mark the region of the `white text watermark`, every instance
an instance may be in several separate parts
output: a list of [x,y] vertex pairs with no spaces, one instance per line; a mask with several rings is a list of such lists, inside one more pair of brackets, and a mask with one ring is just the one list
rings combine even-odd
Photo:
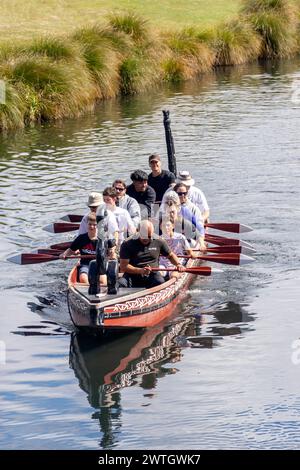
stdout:
[[300,364],[300,339],[296,339],[298,340],[294,340],[291,346],[294,351],[293,352],[291,356],[291,360],[294,365],[296,365]]
[[5,104],[6,102],[6,84],[4,80],[0,80],[0,104]]
[[5,365],[6,363],[6,346],[5,342],[0,340],[0,365]]

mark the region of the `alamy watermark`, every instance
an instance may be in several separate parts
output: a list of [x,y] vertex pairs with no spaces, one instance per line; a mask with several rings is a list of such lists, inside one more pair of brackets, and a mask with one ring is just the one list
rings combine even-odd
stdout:
[[291,99],[292,103],[296,104],[300,104],[300,79],[294,79],[292,83],[292,87]]
[[6,84],[4,80],[0,80],[0,104],[5,104],[6,102]]
[[0,365],[5,365],[6,363],[6,346],[5,342],[0,340]]
[[300,364],[300,339],[296,339],[298,340],[294,340],[291,346],[294,351],[293,352],[291,356],[291,360],[294,365],[296,365]]

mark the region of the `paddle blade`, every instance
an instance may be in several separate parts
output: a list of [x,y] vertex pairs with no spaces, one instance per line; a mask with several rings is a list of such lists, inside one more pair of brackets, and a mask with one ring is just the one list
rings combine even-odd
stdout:
[[[225,245],[221,246],[213,247],[205,249],[203,253],[204,255],[206,252],[211,253],[238,253],[247,255],[251,255],[256,253],[256,250],[252,248],[244,247],[246,246],[234,245]],[[200,251],[198,250],[192,250],[195,251]]]
[[251,227],[241,224],[237,223],[206,223],[205,226],[207,228],[212,228],[218,230],[236,233],[244,233],[249,232],[253,230]]
[[72,241],[66,241],[68,242],[63,242],[51,245],[50,248],[50,249],[54,249],[64,251],[69,248],[70,248]]
[[83,217],[82,215],[70,214],[68,214],[60,218],[62,220],[67,222],[76,223],[81,222],[81,221]]
[[51,233],[62,233],[67,232],[74,231],[79,229],[79,224],[75,223],[59,222],[55,222],[55,223],[47,225],[48,226],[43,227],[43,230],[47,231]]
[[242,240],[231,238],[218,236],[216,235],[206,234],[205,237],[205,241],[209,243],[221,246],[226,245],[231,245],[244,246],[249,248],[253,248],[253,246],[249,243]]
[[65,250],[57,250],[49,248],[41,248],[31,253],[43,254],[52,255],[57,255],[57,256],[63,252]]
[[206,255],[208,256],[202,255],[196,258],[198,258],[207,261],[224,264],[239,266],[251,263],[255,261],[252,257],[245,255],[236,253],[232,253],[230,254],[226,254]]
[[47,262],[57,260],[59,259],[58,256],[48,255],[44,254],[28,253],[24,253],[8,258],[7,261],[12,262],[16,264],[22,265],[35,264]]

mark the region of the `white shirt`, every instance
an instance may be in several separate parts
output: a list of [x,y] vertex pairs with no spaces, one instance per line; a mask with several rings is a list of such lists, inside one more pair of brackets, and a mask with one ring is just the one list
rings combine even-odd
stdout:
[[[178,256],[185,254],[185,251],[190,249],[191,248],[189,243],[186,238],[182,233],[174,232],[172,238],[168,238],[162,237],[167,243],[172,252],[176,254]],[[160,265],[162,265],[167,268],[172,267],[173,267],[172,263],[171,262],[168,258],[164,257],[160,257]]]
[[[107,235],[107,238],[113,238],[115,233],[119,231],[118,224],[115,215],[109,210],[107,210],[107,216],[104,225],[104,229]],[[88,232],[88,217],[89,213],[87,213],[83,218],[80,224],[78,235],[83,234]]]
[[135,233],[135,227],[133,222],[127,210],[116,206],[113,210],[112,213],[114,215],[117,222],[119,235],[119,244],[125,239],[123,238],[127,238],[127,233],[131,234]]
[[138,226],[141,220],[141,213],[139,205],[137,201],[133,198],[126,194],[118,200],[118,207],[127,210],[136,228]]
[[194,186],[190,186],[189,188],[188,195],[189,200],[197,206],[200,210],[202,214],[207,211],[209,211],[209,207],[205,196],[203,192],[198,188]]

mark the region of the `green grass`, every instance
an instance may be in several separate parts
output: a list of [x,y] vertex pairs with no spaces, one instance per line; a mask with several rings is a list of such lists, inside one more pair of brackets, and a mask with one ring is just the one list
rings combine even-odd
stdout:
[[69,33],[92,22],[101,22],[106,15],[112,12],[122,12],[131,10],[150,20],[150,24],[157,29],[172,29],[196,25],[207,26],[214,25],[221,21],[227,20],[237,13],[241,5],[241,0],[106,0],[0,0],[0,34],[1,40],[29,39],[43,35]]
[[262,59],[291,57],[300,51],[300,0],[217,0],[209,2],[201,0],[159,0],[117,0],[29,0],[21,6],[21,0],[0,0],[0,28],[2,40],[0,44],[0,78],[6,82],[7,88],[6,102],[0,105],[0,130],[14,129],[32,123],[77,116],[93,108],[97,100],[142,92],[162,82],[177,82],[195,79],[204,73],[222,65],[235,65]]

